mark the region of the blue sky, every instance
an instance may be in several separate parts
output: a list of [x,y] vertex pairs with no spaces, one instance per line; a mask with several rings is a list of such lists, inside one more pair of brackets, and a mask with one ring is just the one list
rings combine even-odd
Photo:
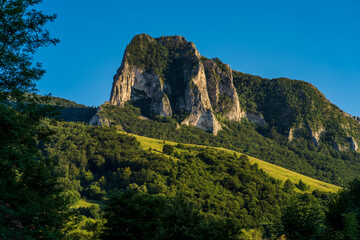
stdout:
[[51,93],[55,96],[67,98],[83,104],[97,106],[109,99],[113,76],[120,65],[125,48],[135,34],[146,33],[154,37],[173,35],[182,35],[189,41],[194,42],[201,54],[209,58],[217,57],[229,65],[235,70],[268,78],[286,77],[311,82],[331,101],[350,114],[360,116],[359,92],[360,86],[360,1],[309,1],[305,0],[299,1],[229,1],[225,0],[211,1],[181,1],[105,0],[101,1],[89,0],[44,0],[40,8],[47,13],[58,13],[57,21],[46,26],[51,33],[61,41],[57,46],[40,49],[36,56],[36,60],[42,63],[47,72],[38,85],[40,93]]

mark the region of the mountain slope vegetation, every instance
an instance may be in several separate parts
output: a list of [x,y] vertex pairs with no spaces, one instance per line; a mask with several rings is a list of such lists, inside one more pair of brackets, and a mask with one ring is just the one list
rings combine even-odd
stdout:
[[109,105],[104,105],[99,113],[103,118],[110,120],[117,129],[143,136],[182,143],[187,143],[222,147],[244,153],[250,156],[255,157],[302,174],[327,182],[337,185],[343,186],[357,176],[360,169],[359,156],[356,152],[340,152],[336,150],[330,145],[321,145],[316,148],[311,140],[296,138],[289,144],[286,138],[275,131],[271,137],[267,137],[264,128],[248,122],[244,119],[242,122],[222,121],[226,127],[216,136],[194,127],[186,126],[179,127],[178,123],[173,119],[169,117],[158,117],[154,119],[145,119],[141,117],[140,110],[129,104],[125,108]]
[[[47,123],[56,133],[51,137],[51,141],[43,146],[43,152],[57,164],[56,171],[60,176],[60,186],[65,189],[64,194],[70,198],[74,204],[85,197],[88,201],[105,201],[112,194],[126,189],[149,194],[171,197],[175,197],[181,195],[198,209],[207,218],[231,219],[238,226],[245,229],[258,229],[263,233],[269,235],[279,227],[283,206],[290,197],[295,194],[292,188],[287,188],[282,181],[270,176],[255,164],[251,164],[248,157],[220,150],[193,146],[177,145],[171,155],[164,154],[158,151],[141,149],[140,144],[135,137],[118,133],[115,127],[95,127],[79,123],[51,121]],[[328,194],[323,193],[318,196],[326,199],[330,198]],[[80,211],[84,211],[92,206],[80,207]],[[93,213],[86,216],[97,216],[95,208]],[[96,225],[92,225],[92,230],[96,232]]]
[[[360,135],[360,124],[349,115],[345,113],[325,98],[323,94],[311,84],[303,81],[292,80],[284,78],[274,79],[270,80],[255,76],[234,71],[234,83],[238,92],[241,104],[247,112],[261,113],[268,124],[268,129],[273,130],[285,137],[291,142],[296,137],[308,140],[313,141],[315,146],[324,145],[331,145],[337,150],[357,150],[356,144],[351,145],[351,138],[355,139],[359,139]],[[319,136],[315,136],[316,131]]]
[[[327,183],[308,177],[275,165],[261,160],[259,159],[248,156],[249,162],[252,164],[257,164],[259,168],[266,172],[269,176],[282,181],[285,182],[289,180],[293,183],[297,183],[301,180],[306,183],[309,187],[309,193],[315,190],[336,192],[341,189],[340,187]],[[181,144],[174,142],[161,140],[125,133],[129,135],[134,136],[139,142],[142,149],[147,150],[150,148],[151,150],[160,154],[162,153],[165,145],[171,145],[178,151],[188,151],[185,149],[198,152],[205,148],[207,149],[209,148],[220,151],[224,151],[230,154],[236,154],[239,158],[242,154],[238,152],[219,147],[213,147],[201,145],[187,144]]]

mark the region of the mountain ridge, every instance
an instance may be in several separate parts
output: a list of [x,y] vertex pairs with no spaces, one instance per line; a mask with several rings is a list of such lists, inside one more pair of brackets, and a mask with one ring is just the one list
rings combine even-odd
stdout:
[[359,152],[360,126],[358,121],[333,104],[313,84],[303,81],[284,78],[269,79],[233,70],[218,58],[209,59],[200,55],[197,51],[194,44],[179,36],[153,38],[143,34],[135,36],[131,43],[127,46],[122,63],[115,76],[110,101],[100,107],[89,123],[93,125],[115,126],[119,130],[144,136],[184,143],[201,144],[232,149],[320,180],[344,186],[360,172],[360,156]]
[[[123,107],[128,101],[141,109],[142,115],[149,117],[157,115],[175,117],[180,125],[196,126],[215,135],[226,126],[223,120],[235,121],[239,122],[245,119],[267,129],[264,134],[269,136],[274,132],[286,138],[290,143],[296,138],[304,138],[310,140],[317,148],[323,141],[331,144],[333,148],[339,151],[359,151],[358,144],[360,137],[359,119],[345,113],[331,102],[312,84],[304,81],[283,78],[267,79],[233,70],[217,58],[209,59],[200,55],[193,42],[188,42],[183,36],[172,36],[153,38],[145,33],[135,36],[125,50],[123,61],[114,78],[109,103]],[[106,120],[100,118],[97,114],[92,120],[92,124],[108,124]],[[334,122],[331,118],[338,118]]]

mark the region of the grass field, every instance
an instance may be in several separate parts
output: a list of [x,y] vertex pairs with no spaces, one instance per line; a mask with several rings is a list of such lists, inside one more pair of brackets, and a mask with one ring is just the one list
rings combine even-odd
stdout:
[[[284,182],[289,179],[294,183],[298,183],[300,179],[304,182],[310,186],[309,193],[316,189],[323,191],[328,191],[335,192],[342,188],[328,183],[326,183],[321,181],[289,170],[272,164],[250,156],[248,156],[252,164],[257,163],[260,169],[262,169],[266,172],[271,176]],[[178,143],[169,141],[165,141],[136,135],[122,132],[118,132],[122,134],[127,134],[135,137],[140,142],[141,146],[144,150],[148,150],[150,148],[156,152],[161,153],[165,143],[175,146],[175,150],[180,152],[185,150],[181,148],[177,148]],[[182,144],[185,146],[192,147],[196,147],[209,148],[216,149],[220,151],[225,151],[239,156],[243,153],[241,153],[223,148],[214,147],[198,145],[190,144]],[[196,149],[193,150],[196,151]]]
[[103,207],[104,203],[101,201],[96,201],[80,199],[78,202],[71,206],[71,207],[76,209],[79,208],[87,208],[94,205],[99,205],[97,206]]

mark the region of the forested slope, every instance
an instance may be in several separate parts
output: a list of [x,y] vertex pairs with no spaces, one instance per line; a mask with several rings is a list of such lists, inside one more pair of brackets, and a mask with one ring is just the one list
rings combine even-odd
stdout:
[[[160,195],[171,197],[182,195],[206,216],[234,220],[238,226],[248,229],[258,229],[268,235],[279,226],[283,207],[287,199],[294,193],[291,187],[286,187],[283,182],[269,176],[255,164],[251,165],[246,155],[238,156],[217,150],[197,148],[196,151],[187,146],[179,145],[171,155],[161,154],[148,150],[142,150],[134,137],[118,134],[115,128],[97,127],[76,123],[51,121],[50,128],[56,132],[51,138],[50,142],[43,147],[43,151],[49,158],[58,163],[56,170],[61,175],[60,180],[61,186],[66,190],[65,193],[75,204],[81,197],[90,200],[104,201],[113,193],[127,189],[131,189],[153,195]],[[327,198],[326,194],[322,195]]]
[[289,144],[287,138],[275,131],[270,131],[270,137],[265,128],[249,122],[245,120],[241,122],[228,121],[223,119],[221,120],[225,127],[216,136],[196,128],[187,126],[179,126],[175,119],[168,117],[156,117],[152,119],[141,118],[140,110],[129,104],[122,108],[110,105],[104,105],[98,114],[102,117],[108,119],[117,129],[144,136],[165,140],[169,140],[181,143],[188,143],[223,147],[241,152],[246,154],[286,168],[305,175],[316,178],[320,180],[338,185],[343,186],[357,176],[360,170],[359,153],[347,151],[341,152],[336,150],[331,145],[323,144],[316,148],[311,140],[300,138],[296,138]]

